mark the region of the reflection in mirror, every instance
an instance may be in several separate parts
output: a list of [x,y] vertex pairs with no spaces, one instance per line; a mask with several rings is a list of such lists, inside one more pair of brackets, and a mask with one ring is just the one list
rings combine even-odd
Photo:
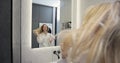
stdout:
[[57,41],[55,37],[57,36],[54,36],[58,33],[56,32],[59,32],[59,28],[60,28],[59,26],[60,22],[59,24],[60,19],[59,21],[60,14],[59,16],[60,8],[60,0],[52,0],[54,1],[50,0],[52,1],[42,0],[32,0],[32,48],[47,47],[51,46],[55,46],[57,45]]
[[55,36],[51,33],[51,29],[47,24],[43,24],[39,27],[38,28],[37,30],[33,30],[33,33],[36,35],[38,44],[39,44],[39,47],[47,47],[52,46],[52,42],[55,40]]
[[[67,29],[71,29],[71,0],[32,0],[32,48],[46,47],[51,46],[58,46],[60,44],[57,36],[60,31],[63,30]],[[42,31],[44,29],[44,25],[42,28],[42,26],[44,23],[47,27],[46,26],[47,30],[46,30],[47,32],[47,34],[43,34],[46,33],[46,32]],[[41,39],[41,36],[46,38],[42,39]]]

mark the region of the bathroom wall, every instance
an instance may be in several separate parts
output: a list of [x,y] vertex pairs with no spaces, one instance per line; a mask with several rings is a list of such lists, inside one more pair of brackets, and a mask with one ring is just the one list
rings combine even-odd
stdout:
[[11,1],[13,0],[0,0],[0,63],[12,63],[12,33],[11,35],[12,31],[12,12],[11,14],[12,10],[12,5],[11,7],[12,3]]
[[60,8],[60,21],[62,22],[66,22],[71,21],[71,0],[59,0],[61,1]]
[[12,44],[13,52],[12,50],[13,54],[12,52],[13,56],[13,63],[21,63],[21,28],[20,30],[21,26],[20,24],[21,22],[21,9],[20,11],[21,7],[21,2],[20,4],[21,0],[13,0],[13,5],[12,9],[13,7],[12,11],[13,9],[12,14],[13,12],[12,17],[13,15],[12,20],[12,28],[13,26],[12,31]]

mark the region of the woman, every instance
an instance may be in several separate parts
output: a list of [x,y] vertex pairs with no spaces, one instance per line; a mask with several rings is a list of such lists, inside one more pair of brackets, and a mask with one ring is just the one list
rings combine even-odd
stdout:
[[[68,51],[66,53],[68,53],[64,56],[67,60],[67,63],[120,63],[120,1],[116,1],[114,2],[104,3],[98,4],[93,6],[88,9],[83,21],[83,22],[79,30],[75,31],[72,34],[71,32],[71,36],[65,36],[68,38],[66,39],[62,41],[63,43],[61,44],[65,44],[68,42],[66,40],[72,37],[72,40],[70,41],[71,45],[68,49],[67,47]],[[65,48],[63,47],[66,45],[62,45],[64,46],[61,46],[63,51],[64,51]],[[64,54],[64,53],[64,52],[61,53]]]
[[[36,32],[37,38],[38,44],[39,42],[39,47],[47,47],[53,45],[51,44],[54,39],[55,39],[54,35],[53,35],[49,33],[48,32],[49,29],[47,25],[45,24],[43,24],[40,29],[41,30],[37,30]],[[38,27],[38,29],[39,29],[39,28]]]

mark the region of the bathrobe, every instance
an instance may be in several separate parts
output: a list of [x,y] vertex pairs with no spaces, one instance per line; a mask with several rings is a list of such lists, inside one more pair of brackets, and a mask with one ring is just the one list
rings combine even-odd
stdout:
[[50,34],[51,33],[44,34],[46,33],[40,33],[37,37],[37,42],[39,43],[39,47],[47,47],[51,46],[51,44],[55,38],[54,35]]

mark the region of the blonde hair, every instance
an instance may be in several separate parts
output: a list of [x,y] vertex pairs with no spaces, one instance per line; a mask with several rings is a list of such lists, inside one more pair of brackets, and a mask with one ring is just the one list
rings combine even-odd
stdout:
[[71,50],[68,56],[68,61],[69,59],[68,63],[72,62],[73,63],[78,63],[80,60],[81,54],[87,51],[88,51],[86,59],[86,63],[120,63],[120,49],[119,51],[120,47],[120,17],[120,1],[117,1],[113,3],[104,3],[93,6],[89,8],[84,18],[83,22],[81,26],[77,32],[74,33],[76,33],[75,37],[76,37],[73,43],[72,42]]
[[34,35],[38,36],[39,33],[40,35],[40,27],[35,29],[34,28],[33,33]]
[[43,32],[44,32],[43,29],[44,25],[46,25],[47,27],[47,32],[48,30],[48,26],[46,24],[43,24],[42,26],[37,28],[33,30],[34,35],[39,36],[37,35]]

